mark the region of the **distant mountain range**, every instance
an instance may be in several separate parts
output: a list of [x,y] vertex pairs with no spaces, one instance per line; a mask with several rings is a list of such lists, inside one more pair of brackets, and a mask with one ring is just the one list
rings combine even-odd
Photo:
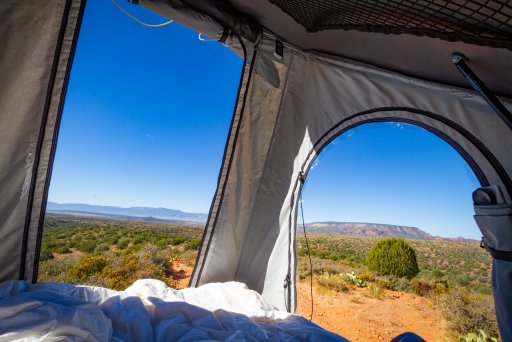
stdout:
[[80,216],[126,220],[136,220],[160,222],[191,223],[205,223],[208,215],[203,213],[192,213],[184,212],[179,210],[163,208],[139,207],[134,207],[124,208],[112,206],[105,206],[76,203],[69,203],[61,204],[49,201],[46,208],[47,212],[73,215]]
[[[69,203],[61,204],[49,201],[47,204],[47,212],[52,213],[95,218],[133,221],[156,222],[191,224],[203,224],[206,222],[208,215],[203,213],[189,213],[174,209],[143,207],[134,207],[124,208],[112,206],[105,206],[76,203]],[[371,223],[341,222],[328,221],[324,222],[315,222],[306,224],[307,231],[311,233],[338,234],[384,237],[401,237],[411,239],[418,239],[431,240],[438,239],[456,241],[476,241],[471,239],[466,239],[461,237],[453,238],[443,238],[432,235],[418,228],[405,226]]]
[[416,227],[371,223],[345,222],[338,222],[329,221],[325,222],[316,222],[306,224],[306,230],[311,233],[338,234],[385,237],[400,237],[409,239],[438,240],[463,241],[472,242],[476,240],[459,237],[455,238],[444,238],[432,235]]

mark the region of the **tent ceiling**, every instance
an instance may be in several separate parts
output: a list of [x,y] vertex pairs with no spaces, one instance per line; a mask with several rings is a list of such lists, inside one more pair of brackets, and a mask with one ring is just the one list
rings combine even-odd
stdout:
[[429,1],[423,0],[393,0],[387,1],[371,0],[367,1],[339,0],[310,1],[305,0],[270,0],[310,32],[315,32],[331,29],[356,30],[360,31],[401,34],[406,33],[422,36],[428,36],[451,41],[462,41],[474,44],[512,49],[512,6],[503,1],[459,0],[454,1],[438,0]]
[[[335,29],[336,24],[342,28],[342,19],[352,18],[344,14],[342,4],[347,1],[300,1],[274,0],[275,4],[268,1],[232,0],[233,5],[240,11],[252,16],[266,28],[301,48],[329,53],[367,63],[415,77],[431,81],[467,88],[470,88],[451,62],[451,54],[455,51],[461,52],[469,57],[471,66],[492,91],[503,96],[512,97],[512,51],[504,47],[499,48],[467,43],[462,40],[479,40],[479,44],[511,46],[512,24],[512,8],[508,1],[503,2],[481,1],[483,12],[489,18],[476,22],[470,17],[446,20],[436,28],[432,26],[429,32],[422,16],[418,13],[415,20],[410,19],[406,30],[396,26],[380,30],[387,33],[369,32],[375,28],[362,22],[360,28],[346,26],[341,29]],[[315,20],[314,11],[306,11],[308,3],[310,8],[329,8],[329,3],[339,9],[333,16]],[[359,3],[385,3],[382,1],[368,1],[364,2],[350,1],[351,10],[359,8]],[[386,25],[384,19],[367,16],[376,25]],[[437,33],[438,38],[445,31],[444,39],[458,37],[456,43],[432,37]],[[415,30],[429,35],[419,36],[412,34]],[[300,24],[284,11],[288,12],[299,20],[305,27]],[[408,33],[395,34],[397,30]],[[378,14],[382,16],[385,11],[380,10]],[[392,21],[391,16],[387,15],[387,20]],[[458,5],[464,8],[471,5]],[[385,4],[398,3],[392,1]],[[461,9],[462,14],[467,13]]]

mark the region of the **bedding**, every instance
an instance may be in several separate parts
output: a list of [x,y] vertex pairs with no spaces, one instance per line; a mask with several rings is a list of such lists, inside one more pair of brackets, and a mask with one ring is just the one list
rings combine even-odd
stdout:
[[237,282],[213,283],[194,288],[179,290],[168,287],[163,282],[152,279],[139,280],[123,291],[116,291],[100,287],[86,286],[76,286],[60,283],[31,283],[23,281],[11,281],[0,284],[0,341],[157,341],[263,341],[348,341],[343,338],[322,328],[300,316],[279,311],[266,302],[257,292],[248,289],[246,285]]

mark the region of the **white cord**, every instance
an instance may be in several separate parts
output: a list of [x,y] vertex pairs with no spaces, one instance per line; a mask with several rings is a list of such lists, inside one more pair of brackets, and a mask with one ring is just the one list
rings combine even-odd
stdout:
[[166,26],[167,25],[168,25],[175,21],[174,20],[170,20],[166,22],[158,24],[148,24],[144,22],[143,22],[134,16],[118,4],[115,0],[111,0],[119,9],[129,17],[140,24],[144,26],[153,28]]
[[215,42],[218,40],[212,39],[211,39],[203,37],[202,33],[199,32],[198,34],[198,38],[200,41],[207,42]]

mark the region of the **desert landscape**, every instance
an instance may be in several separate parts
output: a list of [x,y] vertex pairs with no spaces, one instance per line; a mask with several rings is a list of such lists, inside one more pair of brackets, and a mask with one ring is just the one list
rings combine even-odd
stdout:
[[[480,249],[477,242],[443,239],[404,239],[417,255],[418,274],[413,277],[397,277],[370,270],[367,264],[367,255],[373,246],[386,237],[342,234],[312,233],[310,226],[308,236],[313,273],[313,314],[312,321],[353,341],[388,341],[404,331],[414,332],[428,341],[471,341],[484,337],[486,341],[499,340],[491,292],[490,277],[491,259],[484,250]],[[146,278],[159,279],[176,288],[186,287],[193,268],[203,229],[201,225],[120,220],[68,215],[48,214],[45,222],[38,281],[52,281],[101,286],[123,290],[137,279]],[[310,266],[304,237],[298,233],[298,307],[296,313],[309,319],[311,312],[310,281]]]

